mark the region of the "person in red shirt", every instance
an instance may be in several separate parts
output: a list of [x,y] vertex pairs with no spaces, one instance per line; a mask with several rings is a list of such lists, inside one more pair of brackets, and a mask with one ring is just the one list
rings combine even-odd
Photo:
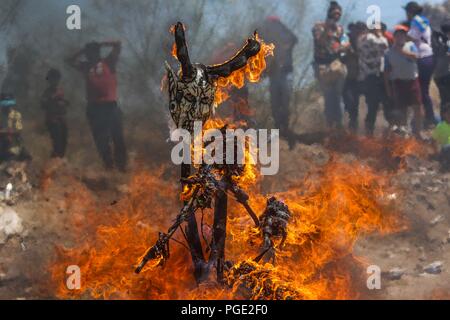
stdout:
[[[67,60],[68,64],[83,74],[86,82],[87,110],[87,116],[95,143],[106,169],[113,169],[115,165],[120,171],[125,171],[127,163],[127,155],[123,132],[122,113],[117,103],[117,79],[116,68],[121,50],[121,41],[100,43],[96,42],[89,43],[71,58]],[[102,58],[100,50],[104,47],[108,47],[112,49],[108,57]]]

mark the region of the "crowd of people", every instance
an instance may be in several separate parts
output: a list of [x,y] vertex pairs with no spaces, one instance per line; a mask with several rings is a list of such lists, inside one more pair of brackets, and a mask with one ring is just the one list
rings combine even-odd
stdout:
[[[124,139],[122,121],[122,113],[117,103],[117,82],[116,67],[121,50],[121,42],[111,42],[103,43],[91,42],[65,62],[82,74],[86,83],[86,96],[87,104],[86,115],[96,147],[104,165],[107,170],[117,169],[123,173],[127,170],[127,154]],[[61,85],[61,71],[51,68],[46,75],[47,86],[42,95],[40,104],[45,115],[45,122],[52,144],[51,158],[63,159],[66,155],[68,136],[68,128],[66,118],[67,108],[70,104],[65,98],[63,89]],[[15,96],[9,93],[3,93],[0,97],[0,163],[11,160],[16,161],[29,161],[31,157],[22,142],[21,134],[23,127],[21,114],[17,109],[17,104]],[[106,57],[101,57],[101,51],[102,47],[110,47],[112,52]]]
[[[349,116],[349,130],[357,133],[361,97],[365,98],[367,113],[365,120],[365,133],[369,136],[373,136],[380,106],[382,107],[385,119],[389,124],[390,129],[403,135],[413,134],[419,139],[424,139],[423,130],[433,130],[432,136],[441,150],[441,159],[448,169],[450,160],[450,47],[450,20],[444,21],[439,30],[433,30],[430,22],[423,14],[423,7],[416,2],[410,2],[404,7],[406,20],[395,26],[392,33],[388,31],[386,25],[381,22],[368,25],[364,22],[349,23],[347,30],[339,23],[343,13],[342,8],[336,1],[332,1],[328,9],[326,21],[316,23],[312,31],[314,42],[314,72],[324,100],[327,125],[331,128],[343,128],[342,101]],[[439,90],[441,102],[439,115],[435,114],[430,92],[430,87],[433,77]],[[408,115],[410,110],[413,115],[410,122]]]
[[[385,24],[380,22],[369,26],[363,22],[350,23],[346,31],[340,23],[343,12],[338,2],[331,0],[325,21],[316,23],[313,28],[314,58],[313,66],[318,86],[324,98],[324,115],[329,128],[340,129],[344,128],[342,104],[349,116],[348,129],[356,134],[358,130],[361,97],[365,98],[367,113],[365,120],[365,133],[369,136],[374,135],[380,106],[391,131],[403,135],[413,134],[422,140],[424,130],[433,130],[432,136],[439,147],[441,161],[448,170],[450,166],[450,21],[446,19],[439,30],[432,30],[430,22],[423,14],[423,9],[416,1],[405,5],[406,21],[400,23],[390,32]],[[122,113],[118,105],[116,68],[121,50],[121,42],[91,42],[67,60],[67,64],[82,74],[86,82],[87,118],[95,145],[106,169],[117,169],[125,173],[127,166],[127,152],[123,134]],[[270,100],[275,127],[280,129],[280,135],[287,140],[291,148],[299,138],[289,126],[289,108],[292,89],[289,80],[293,70],[293,50],[298,41],[296,35],[276,16],[269,16],[259,28],[263,38],[276,46],[276,54],[268,66]],[[66,110],[69,104],[60,85],[61,71],[51,68],[46,77],[48,86],[42,95],[41,104],[45,114],[45,121],[52,143],[52,158],[65,158],[68,136]],[[24,147],[21,139],[22,119],[14,95],[4,92],[0,97],[0,163],[12,159],[22,161],[32,159]],[[240,110],[236,116],[249,121],[254,115],[248,107],[248,91],[246,87],[231,94],[230,101]],[[439,115],[435,114],[430,92],[430,86],[433,79],[438,87],[441,101]],[[102,57],[101,52],[104,47],[111,49],[109,55]],[[222,57],[227,51],[225,47],[217,56]],[[410,122],[409,113],[413,115]]]

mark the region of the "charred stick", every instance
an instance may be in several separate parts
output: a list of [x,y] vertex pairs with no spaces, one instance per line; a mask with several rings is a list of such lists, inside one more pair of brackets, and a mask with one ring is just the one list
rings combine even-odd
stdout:
[[209,265],[215,264],[217,273],[217,279],[218,283],[223,283],[224,277],[223,275],[224,271],[223,265],[225,260],[225,250],[226,232],[227,220],[228,198],[227,193],[221,190],[216,194],[215,201],[214,215],[213,236],[213,241],[210,258]]
[[176,54],[179,61],[181,65],[182,71],[182,79],[191,79],[194,75],[194,68],[190,60],[188,49],[185,35],[184,26],[180,21],[175,26],[175,30],[174,32],[176,48],[177,48]]
[[[187,227],[185,228],[185,232],[188,242],[192,259],[194,266],[194,275],[197,283],[201,277],[203,267],[205,260],[203,253],[203,249],[201,243],[200,236],[198,230],[198,225],[194,214],[187,217]],[[181,169],[181,181],[188,179],[191,173],[191,168],[189,164],[182,164]],[[195,199],[196,195],[198,192],[198,187],[196,187],[196,191],[192,197],[191,200]],[[184,183],[181,184],[184,186]]]
[[258,54],[261,49],[261,45],[256,36],[257,36],[256,31],[254,37],[248,39],[246,45],[233,57],[225,63],[206,67],[207,73],[212,76],[219,77],[226,77],[230,76],[233,72],[238,70],[246,66],[250,58]]
[[236,201],[243,205],[246,210],[254,222],[256,227],[259,227],[260,223],[258,218],[256,214],[250,206],[248,202],[249,198],[249,196],[241,189],[237,186],[236,185],[232,185],[230,189],[233,194],[234,194]]
[[259,263],[264,256],[265,256],[268,251],[272,249],[272,247],[268,247],[264,249],[257,257],[253,259],[254,262]]
[[204,218],[204,212],[202,209],[201,224],[201,230],[202,238],[206,245],[206,253],[208,253],[210,251],[211,247],[211,245],[208,241],[204,233],[204,225],[205,227]]

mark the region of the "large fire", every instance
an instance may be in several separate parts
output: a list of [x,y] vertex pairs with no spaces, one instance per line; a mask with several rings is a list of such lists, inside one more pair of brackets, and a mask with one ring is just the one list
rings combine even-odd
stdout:
[[217,82],[217,89],[215,99],[216,105],[219,105],[229,98],[229,90],[233,87],[240,89],[245,85],[245,79],[253,83],[259,82],[262,74],[267,66],[266,57],[273,56],[275,47],[274,44],[266,44],[256,33],[256,39],[261,43],[261,49],[257,55],[250,58],[246,66],[234,72],[227,78],[220,77]]
[[[211,282],[197,286],[192,274],[192,264],[189,253],[185,246],[182,233],[178,232],[171,244],[171,256],[164,268],[153,266],[147,267],[144,273],[137,275],[132,272],[141,254],[155,241],[159,231],[166,230],[179,210],[181,204],[177,195],[178,184],[162,177],[163,171],[137,174],[130,183],[129,194],[116,205],[98,210],[93,202],[77,202],[71,206],[73,210],[83,214],[86,218],[73,238],[76,244],[73,248],[58,248],[57,259],[51,265],[52,282],[56,284],[56,296],[60,298],[133,299],[342,299],[358,298],[354,277],[361,273],[362,260],[352,255],[354,243],[362,236],[373,233],[389,233],[403,228],[403,222],[396,216],[389,199],[390,189],[388,176],[384,176],[359,163],[344,163],[335,158],[322,168],[288,191],[275,195],[287,203],[293,215],[288,228],[288,238],[282,251],[278,250],[275,265],[254,262],[261,244],[261,239],[245,210],[231,200],[225,258],[235,264],[227,274],[227,285],[221,286]],[[80,290],[68,290],[66,286],[66,268],[71,265],[80,266],[82,278]],[[258,214],[263,212],[266,199],[256,192],[258,185],[254,184],[245,189],[251,195],[250,204]],[[211,236],[212,213],[208,210],[197,215],[198,221],[207,242]]]

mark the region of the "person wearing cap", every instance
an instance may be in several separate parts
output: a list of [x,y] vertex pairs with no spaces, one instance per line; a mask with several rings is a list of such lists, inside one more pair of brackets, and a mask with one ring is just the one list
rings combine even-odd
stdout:
[[347,69],[341,60],[342,57],[350,47],[350,43],[342,25],[339,22],[342,16],[342,7],[335,1],[331,1],[327,13],[327,17],[325,22],[319,22],[315,24],[312,31],[314,43],[314,72],[320,88],[324,97],[325,107],[325,116],[327,124],[330,128],[342,128],[342,111],[341,107],[342,95],[345,79],[347,75]]
[[387,52],[385,58],[385,72],[384,72],[386,91],[389,97],[392,97],[395,102],[395,107],[392,114],[393,120],[393,124],[401,128],[403,132],[407,131],[407,116],[409,107],[414,110],[414,116],[413,129],[415,134],[419,137],[422,124],[422,110],[421,106],[422,102],[420,83],[418,78],[419,74],[417,63],[418,55],[418,49],[414,43],[408,40],[407,32],[404,26],[397,26],[394,33],[394,44]]
[[430,94],[430,86],[434,69],[434,55],[432,45],[432,31],[430,22],[423,14],[423,7],[416,2],[412,1],[407,4],[404,8],[406,12],[407,18],[409,25],[408,37],[413,41],[418,49],[418,58],[417,62],[419,69],[419,78],[422,95],[422,101],[425,112],[425,126],[428,127],[433,126],[437,123],[436,120],[433,108],[433,103]]
[[[87,116],[95,143],[99,153],[107,170],[117,168],[122,172],[126,171],[127,161],[127,155],[123,132],[122,113],[117,102],[118,98],[117,93],[117,76],[116,69],[121,49],[121,41],[105,42],[101,43],[95,42],[88,43],[84,48],[66,61],[69,65],[79,71],[84,75],[86,84],[87,108]],[[101,55],[101,48],[107,47],[112,49],[109,55],[104,58]]]
[[61,74],[59,70],[55,69],[50,69],[47,74],[46,79],[48,83],[48,86],[45,90],[41,98],[41,106],[45,112],[45,121],[52,143],[52,149],[51,158],[64,158],[66,152],[68,133],[66,117],[68,102],[65,98],[63,89],[60,86]]
[[0,162],[11,161],[23,161],[30,160],[31,158],[26,150],[23,146],[21,135],[23,128],[22,117],[21,113],[16,110],[16,102],[15,98],[12,94],[2,93],[0,96]]
[[377,117],[379,106],[383,104],[386,118],[389,118],[388,114],[389,112],[388,103],[384,85],[383,69],[384,67],[384,57],[389,47],[388,41],[384,36],[380,25],[364,33],[358,40],[359,64],[359,80],[363,85],[363,90],[368,110],[365,122],[366,135],[371,136],[374,134],[375,124]]
[[434,79],[439,91],[441,103],[441,119],[442,117],[442,112],[445,106],[450,104],[450,35],[450,19],[446,19],[441,25],[441,32],[433,32],[433,49],[434,51],[436,64],[434,72]]
[[275,45],[276,55],[268,62],[267,74],[269,79],[270,101],[275,128],[280,129],[280,136],[288,141],[291,148],[295,145],[296,139],[295,133],[289,128],[290,104],[292,92],[292,84],[290,79],[293,69],[293,50],[298,41],[297,36],[283,23],[279,17],[275,16],[268,16],[264,22],[258,30],[264,40]]

